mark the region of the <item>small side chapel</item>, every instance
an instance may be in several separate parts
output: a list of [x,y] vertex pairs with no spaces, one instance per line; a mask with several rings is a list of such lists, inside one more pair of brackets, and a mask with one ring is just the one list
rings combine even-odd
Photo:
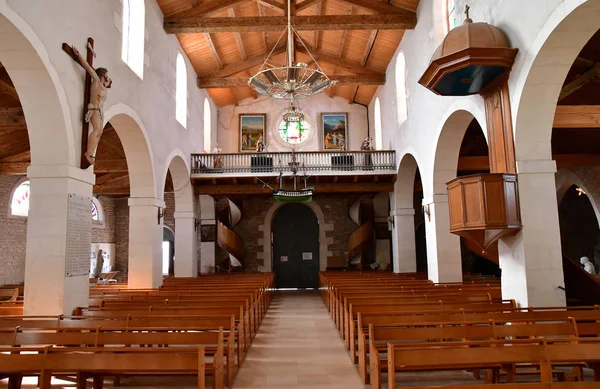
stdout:
[[0,0],[0,209],[0,326],[0,387],[92,387],[303,388],[472,388],[590,389],[600,386],[600,77],[600,0],[60,0]]

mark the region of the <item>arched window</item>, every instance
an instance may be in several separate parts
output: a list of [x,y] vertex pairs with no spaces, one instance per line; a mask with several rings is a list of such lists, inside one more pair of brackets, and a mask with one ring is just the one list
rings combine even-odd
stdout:
[[458,25],[457,16],[457,8],[455,2],[455,0],[446,0],[446,5],[445,9],[446,13],[446,18],[447,26],[446,33],[453,29],[454,28]]
[[374,114],[375,136],[375,146],[376,150],[381,150],[383,147],[382,131],[381,114],[381,110],[379,98],[377,97],[375,101],[374,110]]
[[123,18],[122,41],[122,60],[141,78],[143,78],[144,58],[144,53],[145,17],[145,5],[144,0],[123,0]]
[[95,228],[104,228],[104,215],[103,208],[101,203],[97,198],[93,197],[92,196],[91,208],[92,226]]
[[307,140],[310,133],[310,126],[304,119],[300,122],[286,122],[285,120],[281,120],[279,125],[278,130],[280,136],[285,142],[293,145],[302,143]]
[[30,187],[30,182],[31,181],[27,180],[20,183],[14,190],[11,199],[11,215],[18,216],[22,216],[27,217],[29,209]]
[[406,65],[404,53],[400,52],[396,64],[396,81],[397,105],[398,125],[401,126],[407,118],[407,100],[406,77]]
[[204,105],[204,150],[207,154],[211,152],[211,132],[212,128],[211,115],[211,108],[210,103],[208,98],[205,98]]
[[176,63],[176,118],[179,123],[185,128],[187,127],[187,71],[186,67],[185,62],[182,55],[178,53]]

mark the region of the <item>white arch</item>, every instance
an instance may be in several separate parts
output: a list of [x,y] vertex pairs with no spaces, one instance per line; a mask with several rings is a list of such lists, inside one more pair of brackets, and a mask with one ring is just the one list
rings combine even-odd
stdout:
[[[273,268],[272,247],[271,237],[272,227],[272,220],[278,209],[286,203],[275,202],[266,214],[263,225],[259,227],[259,231],[262,227],[263,234],[263,238],[259,240],[259,245],[263,245],[263,266],[258,268],[260,272],[271,272]],[[331,255],[328,249],[328,244],[333,243],[331,238],[326,238],[326,231],[333,230],[333,225],[326,224],[324,213],[318,204],[317,205],[314,200],[306,204],[315,214],[319,224],[319,265],[320,271],[325,271],[327,266],[327,257]]]
[[172,151],[167,160],[167,162],[163,171],[161,182],[165,182],[167,176],[167,172],[170,171],[173,182],[173,185],[175,193],[175,212],[194,212],[193,192],[193,188],[190,181],[190,175],[189,160],[180,149],[177,149]]
[[559,94],[567,74],[578,54],[592,36],[600,27],[600,0],[565,0],[559,4],[541,29],[530,47],[525,50],[526,56],[512,72],[519,75],[513,84],[517,86],[513,92],[513,117],[515,136],[515,146],[516,160],[551,160],[551,137],[553,120]]
[[31,152],[31,159],[32,165],[63,165],[78,166],[76,159],[77,155],[69,107],[65,91],[60,81],[58,73],[50,61],[48,53],[40,40],[31,27],[4,2],[0,3],[0,60],[11,78],[21,102],[27,126]]
[[456,177],[460,147],[467,129],[473,118],[477,120],[487,141],[487,124],[483,104],[477,104],[471,99],[461,99],[452,104],[444,117],[442,123],[437,132],[436,141],[434,144],[434,161],[432,166],[431,183],[428,179],[428,175],[421,173],[423,184],[424,195],[428,196],[436,194],[446,194],[446,183]]
[[593,208],[599,225],[600,225],[600,212],[598,207],[598,203],[596,202],[595,193],[591,192],[580,177],[576,173],[569,169],[562,168],[557,171],[556,178],[557,201],[559,205],[567,191],[572,185],[576,185],[580,188],[583,189],[588,197]]
[[[130,190],[130,197],[134,197],[159,198],[159,193],[162,193],[162,189],[157,189],[157,185],[158,181],[156,179],[153,154],[147,131],[140,117],[135,110],[123,103],[118,103],[108,108],[105,112],[105,124],[110,122],[117,133],[122,144],[125,152],[129,172]],[[164,186],[164,179],[162,182]]]

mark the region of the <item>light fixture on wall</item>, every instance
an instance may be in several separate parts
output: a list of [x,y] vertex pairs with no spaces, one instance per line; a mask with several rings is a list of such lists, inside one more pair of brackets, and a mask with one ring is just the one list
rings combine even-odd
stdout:
[[158,212],[157,217],[158,215],[157,221],[160,226],[160,220],[164,217],[165,213],[165,210],[162,208],[158,208]]
[[[290,0],[287,0],[287,15],[288,23],[286,28],[282,33],[265,60],[258,73],[249,79],[248,86],[253,89],[258,93],[279,99],[286,99],[291,100],[303,98],[318,94],[331,86],[335,85],[338,82],[330,79],[322,70],[313,56],[308,49],[295,29],[291,26]],[[286,63],[285,66],[277,67],[267,67],[268,62],[279,42],[287,31]],[[294,37],[295,35],[317,67],[311,70],[306,63],[294,63]]]
[[577,186],[576,191],[577,191],[579,196],[585,195],[586,193],[582,188],[578,187]]

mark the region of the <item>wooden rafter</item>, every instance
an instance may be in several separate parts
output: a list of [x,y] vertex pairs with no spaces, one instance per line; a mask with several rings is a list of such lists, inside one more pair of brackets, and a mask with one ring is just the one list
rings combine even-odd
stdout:
[[116,159],[114,160],[98,160],[94,166],[94,173],[105,173],[124,172],[128,172],[127,161],[124,159]]
[[[348,30],[342,30],[340,36],[340,40],[339,42],[337,56],[341,59],[343,55],[343,51],[347,36]],[[351,6],[347,7],[346,12],[347,16],[352,14],[352,7]]]
[[0,159],[0,162],[19,162],[30,161],[31,157],[30,149],[26,151],[20,152]]
[[[252,56],[248,57],[245,62],[238,62],[224,66],[221,70],[215,71],[202,76],[211,78],[216,77],[225,77],[233,75],[237,73],[243,72],[253,67],[260,65],[264,62],[266,56],[262,54]],[[273,51],[273,55],[279,54],[285,51],[285,46],[280,46]]]
[[[375,29],[386,30],[400,30],[413,29],[416,24],[416,12],[404,11],[400,13],[379,15],[331,15],[309,16],[292,16],[291,21],[297,31],[308,30],[371,30]],[[231,18],[227,17],[203,18],[199,17],[181,18],[174,17],[166,18],[164,22],[164,28],[167,33],[206,33],[229,32],[258,32],[282,30],[287,24],[287,18],[282,16],[268,16],[266,17],[245,17]]]
[[[600,154],[556,154],[552,156],[556,163],[558,168],[565,167],[576,167],[595,166],[600,165]],[[488,156],[477,156],[473,157],[460,157],[458,163],[458,171],[484,171],[489,170],[490,165]]]
[[360,65],[363,67],[365,67],[368,61],[371,52],[378,34],[378,30],[373,30],[370,35],[364,52],[361,60]]
[[[336,66],[341,69],[345,70],[358,75],[381,74],[363,67],[360,63],[338,58],[335,56],[320,52],[310,47],[307,48],[313,56],[317,61],[327,63]],[[297,50],[305,54],[309,54],[302,46],[298,46]]]
[[556,109],[553,125],[553,128],[600,128],[600,105],[577,105],[573,106],[559,105]]
[[389,4],[386,2],[380,2],[372,0],[340,0],[343,2],[364,10],[380,14],[401,13],[407,11],[413,11],[406,8],[402,8]]
[[206,1],[199,2],[196,6],[184,11],[169,16],[172,17],[182,18],[195,17],[202,17],[211,15],[218,12],[229,8],[238,3],[242,2],[244,0],[204,0]]
[[16,101],[20,101],[19,98],[18,94],[15,88],[7,82],[1,79],[0,80],[0,94],[5,94],[9,96]]
[[[268,32],[263,32],[263,46],[264,52],[266,55],[269,51],[268,38]],[[266,15],[266,11],[264,6],[259,2],[257,2],[259,16],[261,17],[265,17]]]
[[126,172],[117,172],[113,173],[110,173],[99,175],[96,178],[95,185],[106,185],[121,181],[125,179],[125,178],[129,179],[129,174]]
[[582,87],[590,82],[596,78],[600,77],[600,63],[595,63],[591,68],[563,87],[559,96],[559,101],[560,101],[572,94]]
[[[240,55],[242,61],[246,61],[247,59],[246,49],[245,49],[241,34],[239,32],[235,32],[234,34],[235,36],[237,45]],[[230,8],[228,11],[229,16],[233,18],[235,18],[235,12],[233,8]]]
[[31,162],[0,162],[0,174],[5,175],[23,175],[27,173],[27,169]]
[[[315,49],[315,51],[319,49],[319,45],[321,40],[321,31],[315,31],[314,33],[314,37],[313,46]],[[319,16],[323,13],[323,9],[324,5],[322,0],[318,5],[315,15]]]
[[[258,97],[258,95],[254,88],[250,88],[249,86],[248,90],[249,89],[251,94],[254,99],[257,99]],[[249,78],[250,76],[249,72],[245,72],[245,73]]]
[[[329,78],[338,81],[338,85],[385,85],[385,74],[376,74],[374,75],[354,75],[350,76],[342,75],[330,75]],[[198,83],[198,88],[227,88],[244,86],[248,86],[248,78],[244,77],[231,77],[229,78],[199,78]]]
[[296,5],[296,12],[300,12],[318,3],[322,2],[322,0],[305,0],[300,3]]
[[275,0],[255,0],[259,5],[278,11],[283,11],[285,6],[284,5],[284,4],[279,2]]
[[101,186],[97,185],[93,187],[93,193],[96,194],[110,195],[119,196],[126,196],[130,194],[130,187],[128,186],[122,186],[118,187],[112,186]]
[[125,158],[126,157],[122,145],[117,144],[110,142],[108,139],[104,139],[107,137],[102,137],[99,143],[104,145],[114,151],[123,158]]
[[209,33],[204,33],[205,37],[209,46],[209,48],[212,54],[214,59],[217,63],[219,69],[223,69],[223,64],[221,59],[215,47],[211,37]]

